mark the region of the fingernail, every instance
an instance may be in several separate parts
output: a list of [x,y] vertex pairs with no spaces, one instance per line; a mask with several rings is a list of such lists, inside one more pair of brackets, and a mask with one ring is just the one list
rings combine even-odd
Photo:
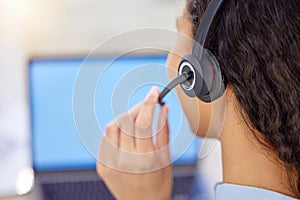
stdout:
[[151,96],[158,96],[159,94],[159,88],[155,86],[153,86],[149,92],[147,96],[147,98]]

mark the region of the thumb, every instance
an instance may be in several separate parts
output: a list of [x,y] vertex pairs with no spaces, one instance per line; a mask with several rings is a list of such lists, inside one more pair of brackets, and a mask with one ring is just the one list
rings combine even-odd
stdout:
[[167,145],[168,145],[169,141],[169,126],[168,121],[169,107],[164,105],[160,111],[158,119],[157,128],[157,133],[156,137],[155,150],[157,150]]

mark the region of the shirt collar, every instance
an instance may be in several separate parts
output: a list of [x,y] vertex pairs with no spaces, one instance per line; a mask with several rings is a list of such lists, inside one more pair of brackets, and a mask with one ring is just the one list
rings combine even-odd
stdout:
[[263,189],[254,187],[237,185],[232,184],[228,184],[222,183],[224,184],[217,184],[215,190],[215,194],[216,200],[242,200],[240,199],[247,200],[254,200],[252,199],[259,200],[265,200],[269,199],[276,200],[297,200],[295,199],[279,193],[268,190]]

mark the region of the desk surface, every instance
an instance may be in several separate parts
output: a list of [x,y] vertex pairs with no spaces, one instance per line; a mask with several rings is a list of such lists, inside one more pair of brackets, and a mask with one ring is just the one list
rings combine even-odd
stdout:
[[27,194],[27,195],[20,196],[6,197],[2,198],[4,197],[1,198],[0,196],[0,200],[28,200],[32,199],[31,196],[31,194]]

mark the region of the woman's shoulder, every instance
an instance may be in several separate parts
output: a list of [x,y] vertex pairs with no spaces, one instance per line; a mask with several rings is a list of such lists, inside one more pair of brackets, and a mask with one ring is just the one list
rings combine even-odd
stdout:
[[215,190],[215,194],[216,200],[241,200],[239,199],[248,200],[254,200],[252,199],[259,200],[269,200],[267,199],[274,200],[297,200],[293,198],[273,191],[272,191],[255,187],[246,186],[231,184],[221,183],[223,184],[217,184]]

